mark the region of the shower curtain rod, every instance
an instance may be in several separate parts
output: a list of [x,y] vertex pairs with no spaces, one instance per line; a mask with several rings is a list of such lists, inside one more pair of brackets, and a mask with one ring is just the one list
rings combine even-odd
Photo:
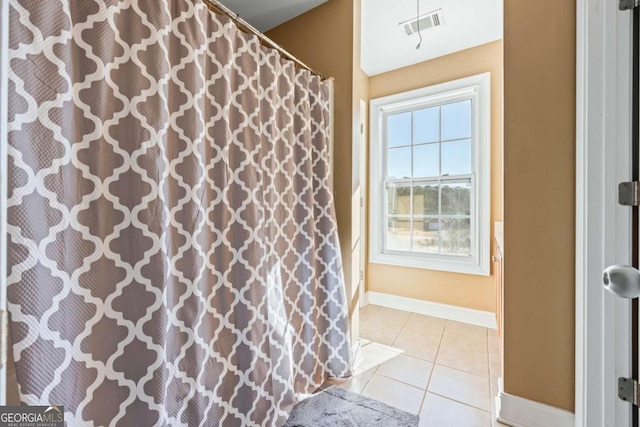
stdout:
[[229,17],[237,24],[240,29],[255,35],[260,39],[263,44],[275,49],[288,59],[292,61],[299,67],[307,70],[313,74],[319,76],[322,80],[325,77],[320,73],[316,71],[300,60],[276,43],[243,19],[239,15],[228,8],[217,0],[202,0],[211,11],[223,14]]

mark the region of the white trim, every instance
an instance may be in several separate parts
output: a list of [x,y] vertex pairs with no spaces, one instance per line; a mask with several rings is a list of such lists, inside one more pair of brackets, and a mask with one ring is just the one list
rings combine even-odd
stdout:
[[601,280],[602,270],[610,264],[628,264],[630,260],[630,209],[619,206],[616,199],[617,183],[630,179],[631,13],[617,11],[617,1],[577,0],[577,68],[576,196],[576,342],[575,425],[581,427],[626,427],[630,425],[630,407],[617,398],[617,377],[630,375],[630,311],[629,302],[604,292]]
[[548,405],[540,403],[502,392],[502,381],[499,381],[499,394],[495,397],[497,420],[502,423],[514,427],[574,427],[575,423],[575,418],[574,414],[568,411]]
[[360,136],[362,140],[360,147],[360,167],[361,203],[362,205],[360,209],[361,216],[360,221],[361,261],[361,273],[362,277],[359,283],[359,289],[360,307],[366,306],[365,299],[365,285],[367,273],[366,263],[367,229],[368,231],[366,213],[368,200],[367,196],[368,192],[367,173],[367,137],[366,133],[367,125],[367,104],[365,100],[360,99],[360,119],[361,129]]
[[[1,0],[0,5],[0,310],[4,311],[7,307],[6,297],[7,293],[7,257],[6,253],[7,243],[7,211],[8,189],[7,179],[8,173],[7,156],[8,144],[8,76],[9,66],[8,59],[9,37],[9,0]],[[6,405],[6,382],[7,370],[5,365],[0,370],[0,405]]]
[[367,293],[367,302],[370,304],[436,317],[494,329],[496,329],[496,317],[495,313],[484,311],[414,299],[393,295],[369,291]]
[[[377,263],[488,276],[490,272],[490,150],[491,143],[490,98],[490,72],[372,100],[370,102],[370,186],[369,259],[371,263]],[[467,98],[471,97],[477,105],[473,126],[475,136],[473,150],[474,174],[472,178],[476,196],[472,203],[472,234],[476,237],[471,257],[462,257],[406,253],[391,253],[383,251],[384,197],[383,179],[384,171],[382,118],[385,113],[414,109],[417,105],[423,106],[425,102],[435,104],[458,97]]]
[[360,306],[363,307],[369,305],[369,292],[371,291],[365,291],[364,296],[362,301],[363,301],[362,305]]

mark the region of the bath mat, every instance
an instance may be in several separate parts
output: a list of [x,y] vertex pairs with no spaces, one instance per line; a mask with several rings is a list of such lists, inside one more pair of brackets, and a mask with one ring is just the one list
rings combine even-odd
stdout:
[[414,427],[418,426],[418,416],[392,407],[386,404],[352,392],[340,387],[333,386],[301,402],[295,406],[290,417],[284,427]]

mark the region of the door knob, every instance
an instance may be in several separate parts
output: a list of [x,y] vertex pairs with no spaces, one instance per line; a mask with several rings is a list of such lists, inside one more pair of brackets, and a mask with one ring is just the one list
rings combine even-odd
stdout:
[[605,289],[620,297],[632,299],[635,298],[640,297],[640,271],[633,267],[621,265],[614,265],[605,269],[603,273],[603,282]]

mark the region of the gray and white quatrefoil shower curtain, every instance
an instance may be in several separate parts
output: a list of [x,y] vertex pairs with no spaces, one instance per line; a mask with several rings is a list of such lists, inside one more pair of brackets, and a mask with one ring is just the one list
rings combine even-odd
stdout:
[[69,426],[281,426],[295,402],[320,386],[328,376],[348,376],[350,367],[347,312],[328,163],[330,83],[299,68],[239,29],[229,18],[212,13],[200,0],[10,0],[9,104],[8,299],[20,395],[24,404],[63,404]]

